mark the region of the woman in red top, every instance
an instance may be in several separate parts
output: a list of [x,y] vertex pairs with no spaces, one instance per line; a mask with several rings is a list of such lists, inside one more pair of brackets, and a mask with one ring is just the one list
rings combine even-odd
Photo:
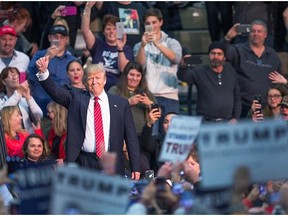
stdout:
[[65,158],[65,147],[67,131],[67,109],[64,107],[52,101],[47,105],[48,115],[52,122],[52,124],[48,137],[48,142],[51,149],[51,155],[53,155],[57,160],[58,158],[58,164],[63,162]]
[[[8,156],[17,156],[21,158],[25,157],[24,156],[22,151],[22,147],[25,140],[29,134],[27,131],[22,128],[22,117],[19,108],[16,106],[6,106],[8,107],[4,107],[1,111],[1,117],[4,130],[5,134],[5,139],[7,148],[7,152]],[[40,127],[40,118],[37,125],[32,124],[34,129],[35,133],[43,137],[43,135],[42,131]]]

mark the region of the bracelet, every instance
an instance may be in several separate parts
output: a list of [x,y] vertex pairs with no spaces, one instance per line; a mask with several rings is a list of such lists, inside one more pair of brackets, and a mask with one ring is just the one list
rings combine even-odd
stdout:
[[118,54],[120,52],[124,52],[124,50],[117,50]]

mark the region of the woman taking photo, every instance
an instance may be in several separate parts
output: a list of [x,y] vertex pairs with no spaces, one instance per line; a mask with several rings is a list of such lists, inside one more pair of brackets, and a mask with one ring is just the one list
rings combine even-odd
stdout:
[[155,103],[155,99],[153,95],[149,90],[147,84],[144,73],[144,71],[140,63],[136,62],[128,62],[124,69],[123,73],[117,85],[112,87],[108,92],[112,94],[121,96],[127,99],[131,105],[132,113],[136,130],[138,137],[140,137],[142,129],[146,122],[148,117],[148,114],[151,108],[151,104]]
[[[22,159],[24,155],[22,151],[22,147],[25,141],[29,134],[27,131],[22,128],[22,117],[19,108],[16,106],[7,106],[9,107],[4,107],[1,111],[1,118],[5,135],[5,139],[7,148],[7,155],[10,156],[16,156]],[[38,122],[37,126],[32,123],[35,133],[43,137],[43,135],[42,131],[40,127],[40,122]]]

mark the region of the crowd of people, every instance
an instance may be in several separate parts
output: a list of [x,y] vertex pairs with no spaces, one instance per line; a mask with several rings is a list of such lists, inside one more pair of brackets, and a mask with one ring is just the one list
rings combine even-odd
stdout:
[[[257,182],[247,182],[244,187],[235,179],[230,202],[224,207],[204,203],[194,198],[206,192],[201,190],[201,170],[197,142],[192,143],[187,159],[182,163],[159,162],[159,155],[172,118],[180,114],[179,94],[178,90],[179,80],[197,86],[197,115],[202,117],[202,125],[214,123],[233,124],[245,119],[255,124],[269,118],[278,121],[288,121],[288,82],[275,49],[267,44],[273,30],[266,16],[255,17],[247,23],[239,18],[243,7],[253,10],[256,5],[235,4],[238,19],[236,23],[226,21],[223,39],[219,38],[219,29],[212,24],[217,12],[212,2],[206,4],[210,32],[212,41],[207,51],[209,61],[205,64],[195,66],[189,63],[190,55],[186,55],[180,41],[170,36],[163,27],[166,21],[160,8],[138,2],[63,2],[41,5],[43,20],[39,20],[40,25],[36,28],[35,7],[27,3],[1,3],[0,52],[0,103],[3,146],[6,151],[0,153],[19,162],[18,170],[49,161],[57,173],[57,167],[71,163],[75,163],[90,170],[102,171],[108,175],[118,175],[127,177],[135,182],[146,179],[147,183],[141,190],[137,189],[127,209],[127,214],[251,214],[255,213],[266,214],[288,214],[288,183],[284,180],[266,181],[264,185]],[[7,195],[0,204],[6,207],[10,205],[8,201],[18,198],[9,186],[10,181],[5,177],[0,175],[0,189]],[[81,30],[86,46],[82,56],[76,56],[74,48],[77,30]],[[101,17],[103,32],[96,36],[89,26],[95,17]],[[227,16],[231,13],[231,4],[224,3],[217,8]],[[104,158],[110,153],[117,157],[112,168]],[[249,31],[244,34],[239,31],[240,23],[249,25]],[[117,27],[118,22],[124,22],[124,33],[120,36]],[[37,30],[37,34],[43,33],[38,39],[28,34],[31,29]],[[287,24],[288,11],[283,9],[283,25]],[[238,170],[235,175],[245,176],[246,170]],[[87,53],[92,59],[91,63],[82,62],[81,59],[87,59]],[[67,14],[67,7],[75,9],[76,13]],[[4,171],[8,161],[0,161]],[[260,3],[259,9],[268,9]],[[151,173],[156,178],[147,178]],[[1,213],[6,211],[0,208]]]

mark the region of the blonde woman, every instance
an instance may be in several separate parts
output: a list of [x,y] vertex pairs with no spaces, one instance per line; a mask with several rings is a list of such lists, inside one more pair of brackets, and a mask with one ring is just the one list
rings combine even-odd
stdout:
[[48,142],[51,149],[51,155],[55,157],[60,163],[64,161],[66,155],[65,154],[65,149],[67,130],[67,109],[61,105],[56,103],[53,101],[47,104],[48,115],[51,120],[52,125],[48,136]]
[[[5,134],[5,139],[7,148],[7,152],[8,156],[18,156],[18,157],[23,159],[24,155],[22,151],[23,144],[26,138],[28,137],[29,133],[25,130],[22,127],[22,117],[19,108],[16,106],[6,106],[8,107],[4,107],[1,111],[1,118]],[[40,127],[40,123],[39,121],[37,125],[33,125],[35,133],[43,137],[43,135],[42,131]]]

